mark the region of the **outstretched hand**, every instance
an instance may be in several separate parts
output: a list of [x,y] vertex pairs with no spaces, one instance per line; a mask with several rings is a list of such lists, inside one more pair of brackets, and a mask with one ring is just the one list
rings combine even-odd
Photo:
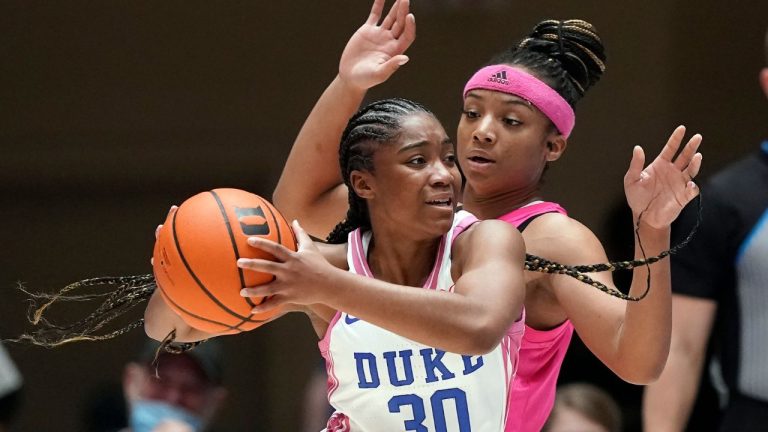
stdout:
[[409,13],[409,0],[396,0],[386,17],[381,21],[385,0],[375,0],[367,20],[353,35],[348,42],[341,56],[339,67],[339,75],[341,79],[353,86],[362,90],[366,90],[385,81],[402,65],[408,61],[408,57],[403,54],[415,39],[415,17]]
[[653,162],[644,169],[645,157],[642,147],[635,146],[629,168],[624,178],[625,195],[636,219],[639,218],[640,223],[656,228],[668,227],[677,217],[685,206],[699,194],[699,189],[693,181],[701,166],[702,156],[697,150],[702,140],[701,135],[697,134],[691,137],[679,155],[675,158],[685,134],[685,126],[679,126],[671,135],[665,146]]
[[283,311],[303,309],[302,305],[322,303],[322,288],[330,285],[331,275],[337,269],[325,259],[309,236],[295,220],[292,225],[298,241],[298,248],[295,252],[278,243],[259,237],[251,237],[247,240],[250,245],[270,254],[275,257],[275,261],[260,259],[239,258],[238,266],[244,269],[273,274],[275,278],[272,282],[254,287],[246,287],[240,292],[245,297],[267,297],[269,298],[254,308],[252,313],[262,313],[275,308],[280,307]]

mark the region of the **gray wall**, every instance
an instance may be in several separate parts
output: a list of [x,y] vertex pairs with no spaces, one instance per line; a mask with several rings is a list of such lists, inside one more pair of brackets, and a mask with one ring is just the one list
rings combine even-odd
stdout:
[[[32,290],[52,290],[71,281],[99,275],[148,273],[154,227],[163,220],[169,205],[211,187],[239,187],[269,196],[294,136],[319,94],[335,74],[338,56],[346,40],[368,14],[368,0],[285,1],[281,2],[206,1],[58,2],[8,0],[0,3],[0,272],[0,338],[18,334],[24,327],[24,303],[13,287],[21,280]],[[607,74],[579,105],[577,126],[565,157],[548,171],[546,193],[603,237],[609,210],[623,199],[621,182],[634,144],[655,156],[676,124],[704,134],[704,176],[752,148],[766,135],[767,104],[757,85],[757,73],[764,64],[763,46],[768,5],[764,0],[720,2],[646,0],[617,2],[500,1],[497,10],[460,11],[414,0],[419,36],[409,53],[412,60],[387,85],[372,92],[371,97],[406,96],[431,106],[452,135],[458,119],[460,90],[466,78],[491,55],[521,37],[540,19],[580,17],[595,23],[605,41],[609,57]],[[233,395],[219,423],[224,430],[297,430],[304,379],[319,360],[307,321],[291,316],[245,335],[227,338],[227,375]],[[138,332],[110,342],[77,344],[50,350],[33,347],[9,346],[26,379],[27,391],[18,431],[78,431],[84,398],[105,382],[119,382],[122,366],[131,356],[142,335]],[[61,309],[63,317],[75,316],[70,307]]]

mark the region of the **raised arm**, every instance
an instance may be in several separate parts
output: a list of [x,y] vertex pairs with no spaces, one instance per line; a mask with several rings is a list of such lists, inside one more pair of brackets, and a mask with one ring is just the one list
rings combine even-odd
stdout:
[[[551,278],[558,302],[582,339],[594,354],[619,376],[629,382],[644,384],[654,381],[661,373],[669,353],[671,326],[671,289],[669,260],[665,259],[649,266],[635,267],[629,294],[636,297],[644,293],[650,272],[650,291],[642,301],[629,302],[609,296],[572,278],[560,275]],[[691,138],[678,157],[674,157],[683,139],[685,129],[681,127],[675,130],[659,156],[644,169],[644,154],[638,146],[634,149],[632,162],[625,178],[625,192],[635,220],[639,225],[638,233],[646,256],[656,255],[670,248],[670,225],[684,207],[699,193],[691,179],[699,172],[701,156],[697,151],[702,136],[696,135]],[[531,252],[569,264],[582,264],[604,262],[607,258],[601,244],[590,230],[572,219],[558,220],[553,217],[544,233],[558,233],[555,242],[543,235],[537,242],[525,237],[528,244],[554,244],[558,245]],[[589,275],[610,287],[614,287],[610,274],[596,273]],[[636,239],[635,257],[639,259],[644,255]]]
[[286,302],[305,304],[320,303],[349,314],[413,340],[451,352],[468,355],[484,354],[496,346],[516,319],[520,318],[524,297],[523,263],[525,250],[522,238],[518,231],[506,223],[498,221],[482,221],[456,239],[452,254],[452,271],[455,282],[454,292],[448,292],[414,288],[390,283],[353,274],[329,264],[305,232],[296,223],[293,228],[299,239],[299,250],[293,252],[275,243],[259,238],[252,238],[252,244],[274,255],[279,262],[261,260],[239,259],[239,265],[243,268],[275,274],[277,280],[268,284],[243,290],[249,296],[273,296],[254,310],[262,312]]
[[409,14],[409,0],[397,0],[382,21],[384,0],[375,0],[368,19],[353,35],[347,44],[341,57],[338,75],[321,96],[303,125],[294,143],[273,195],[273,203],[289,219],[299,219],[304,221],[307,231],[316,238],[325,238],[337,223],[344,219],[348,206],[347,189],[341,176],[338,160],[338,146],[344,129],[349,119],[358,109],[368,89],[387,80],[397,68],[409,59],[403,54],[415,38],[415,21],[413,15]]

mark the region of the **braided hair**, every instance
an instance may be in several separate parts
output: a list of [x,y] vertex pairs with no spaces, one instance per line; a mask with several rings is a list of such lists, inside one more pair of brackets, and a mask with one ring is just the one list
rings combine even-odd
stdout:
[[586,91],[600,79],[605,70],[606,58],[602,42],[594,26],[588,22],[576,19],[562,20],[548,19],[536,25],[531,33],[514,47],[495,56],[489,64],[506,64],[523,68],[547,84],[560,94],[572,107],[583,97]]
[[327,237],[327,243],[338,244],[346,242],[348,234],[357,228],[370,229],[371,223],[366,202],[356,194],[350,182],[350,173],[355,170],[374,171],[373,156],[378,146],[392,142],[401,132],[400,126],[402,119],[413,114],[420,113],[433,114],[429,110],[420,104],[406,99],[396,98],[391,98],[375,102],[364,107],[351,117],[342,135],[339,150],[339,162],[343,180],[348,189],[348,201],[349,207],[345,220],[339,223]]
[[[120,319],[137,306],[149,300],[157,287],[153,274],[130,276],[109,276],[86,279],[69,284],[54,294],[30,292],[20,283],[17,288],[27,296],[30,304],[27,314],[28,321],[34,326],[33,330],[12,339],[4,339],[3,342],[26,343],[51,348],[73,342],[88,341],[101,341],[115,338],[143,325],[143,318],[126,322]],[[86,302],[103,299],[100,305],[83,319],[74,323],[62,324],[53,322],[49,317],[49,309],[54,303],[79,302]],[[158,348],[155,359],[160,352],[178,353],[188,351],[203,341],[187,343],[175,342],[175,330],[172,330],[164,339]],[[123,322],[115,327],[114,322]]]

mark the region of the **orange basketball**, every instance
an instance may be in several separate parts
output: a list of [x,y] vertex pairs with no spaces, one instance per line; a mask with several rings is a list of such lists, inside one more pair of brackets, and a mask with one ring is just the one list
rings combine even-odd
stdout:
[[296,241],[290,226],[272,204],[260,196],[237,189],[214,189],[194,196],[183,202],[175,212],[169,215],[158,235],[153,254],[153,268],[158,287],[167,304],[182,317],[185,322],[196,329],[212,333],[229,333],[247,331],[257,327],[273,314],[251,314],[251,309],[264,300],[242,297],[239,293],[243,287],[262,284],[273,280],[272,274],[244,271],[235,265],[238,257],[272,259],[271,255],[248,245],[246,241],[249,236],[258,236],[272,240],[296,251]]

